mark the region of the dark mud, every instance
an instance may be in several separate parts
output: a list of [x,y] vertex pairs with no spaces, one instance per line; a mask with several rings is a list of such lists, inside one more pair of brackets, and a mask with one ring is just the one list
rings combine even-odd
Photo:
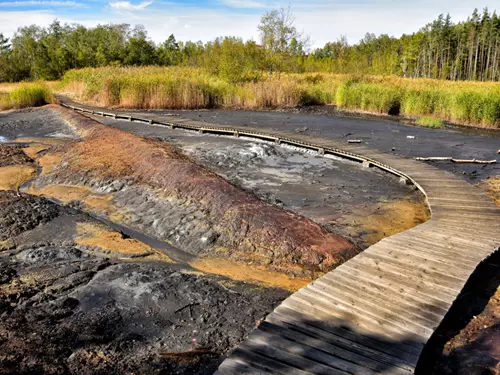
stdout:
[[101,215],[172,244],[190,254],[232,259],[243,263],[272,268],[272,270],[302,277],[313,277],[314,273],[326,271],[355,255],[360,250],[347,240],[326,230],[317,224],[303,217],[262,201],[253,195],[235,187],[219,176],[182,155],[167,143],[138,137],[130,133],[104,126],[80,115],[64,111],[79,134],[85,134],[83,139],[64,145],[53,153],[47,153],[38,160],[45,167],[48,158],[58,159],[50,171],[44,167],[43,172],[26,191],[68,201],[77,201]]
[[[131,254],[120,252],[129,239],[119,234],[118,249],[100,248],[103,242],[81,232],[82,227],[102,225],[81,212],[21,193],[6,192],[0,202],[11,206],[1,212],[10,219],[1,223],[9,232],[9,238],[0,241],[0,301],[0,368],[2,373],[148,373],[211,374],[228,351],[235,347],[262,318],[290,293],[279,289],[258,287],[197,271],[187,266],[158,259],[139,245],[139,249]],[[315,206],[323,197],[317,188],[331,180],[334,192],[340,191],[343,181],[333,179],[338,170],[348,176],[345,189],[352,197],[339,193],[338,200],[347,207],[351,203],[371,205],[371,195],[380,200],[387,186],[377,192],[375,185],[380,185],[385,177],[344,165],[336,169],[325,165],[313,155],[302,155],[293,150],[268,148],[266,144],[243,141],[240,154],[235,144],[218,137],[217,150],[212,150],[203,138],[195,138],[191,141],[172,135],[159,135],[143,124],[133,124],[145,128],[150,136],[172,141],[201,164],[209,166],[246,188],[277,205],[289,205],[306,212],[320,222],[321,218]],[[449,344],[434,373],[456,373],[457,369],[486,369],[496,357],[495,352],[484,356],[485,350],[496,349],[497,325],[481,327],[482,320],[477,324],[471,321],[468,332],[475,338],[468,341],[456,336],[456,345]],[[96,181],[88,186],[99,198],[84,194],[87,202],[98,203],[99,209],[106,209],[108,201],[101,197],[123,191],[129,191],[120,199],[113,199],[112,204],[137,199],[142,210],[153,219],[141,228],[153,227],[154,219],[166,213],[152,208],[155,204],[150,191],[134,191],[138,186],[125,179],[105,182]],[[68,132],[66,122],[60,122],[62,129],[34,134],[24,132],[22,125],[24,112],[15,120],[9,116],[10,138],[51,135]],[[189,223],[198,217],[184,212],[179,221],[188,231],[178,235],[191,235]],[[361,185],[368,185],[361,175],[370,173],[370,182],[377,193],[363,192]],[[303,203],[298,198],[309,191],[322,198]],[[300,185],[315,176],[326,179],[300,190]],[[458,312],[453,318],[470,321],[469,313]],[[70,206],[80,209],[83,205],[79,199],[69,199]],[[293,192],[279,196],[278,182]],[[403,187],[393,187],[396,197],[405,192]],[[186,202],[172,201],[172,207],[185,207]],[[85,183],[85,176],[77,176],[81,188]],[[493,310],[484,310],[490,320]],[[246,162],[251,172],[243,173]],[[0,137],[4,134],[0,118]],[[499,306],[492,298],[490,306]],[[258,179],[260,188],[252,185]],[[300,128],[297,133],[310,131]],[[18,211],[22,219],[15,219]],[[64,189],[64,194],[75,193]],[[103,236],[106,243],[110,236]],[[286,176],[280,173],[285,168]]]
[[79,373],[85,374],[108,373],[211,374],[228,351],[237,345],[276,304],[289,294],[285,291],[255,287],[222,278],[202,274],[180,265],[151,260],[122,262],[98,255],[97,249],[79,245],[77,237],[79,224],[95,224],[94,220],[69,208],[61,207],[42,198],[24,195],[20,197],[12,191],[2,191],[0,195],[0,209],[3,239],[7,228],[11,245],[0,253],[0,373],[5,374],[52,374]]
[[33,160],[22,150],[21,146],[6,146],[0,144],[0,168],[2,167],[23,164],[28,164],[33,163]]
[[27,137],[32,138],[44,137],[55,138],[74,138],[75,134],[65,121],[55,112],[49,107],[34,109],[31,108],[13,112],[0,112],[0,136],[7,140],[14,140],[18,138],[23,138]]
[[[172,111],[184,117],[217,124],[246,126],[257,128],[295,131],[298,136],[302,133],[307,135],[344,141],[351,139],[357,139],[362,140],[365,146],[385,152],[390,152],[407,157],[427,157],[436,156],[451,157],[463,159],[474,159],[487,160],[498,159],[497,152],[500,148],[500,131],[490,131],[461,127],[453,127],[441,129],[430,129],[422,127],[408,125],[388,120],[373,120],[358,118],[349,118],[326,114],[304,114],[277,112],[235,111]],[[459,174],[470,180],[483,179],[500,173],[500,163],[492,165],[457,164],[449,163],[431,163],[437,167]]]
[[41,224],[49,222],[60,214],[61,209],[52,203],[42,198],[33,196],[26,196],[22,197],[11,191],[0,191],[0,240],[6,240],[18,235],[23,232],[34,228]]
[[162,127],[149,126],[138,123],[95,117],[95,119],[109,125],[141,136],[160,139],[176,146],[184,153],[197,162],[215,172],[237,186],[250,192],[266,202],[286,208],[311,219],[327,228],[331,232],[338,233],[356,242],[360,247],[365,248],[387,235],[409,228],[426,220],[423,198],[420,193],[399,184],[398,179],[377,169],[366,169],[357,163],[338,158],[325,158],[313,153],[305,153],[292,148],[279,147],[271,143],[208,135]]

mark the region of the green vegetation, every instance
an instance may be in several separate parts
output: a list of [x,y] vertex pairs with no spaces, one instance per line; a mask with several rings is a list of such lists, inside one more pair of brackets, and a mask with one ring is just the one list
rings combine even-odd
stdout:
[[[283,8],[265,13],[258,27],[262,44],[230,37],[220,38],[208,43],[177,42],[173,34],[161,45],[152,43],[143,27],[131,28],[127,25],[108,25],[91,28],[75,25],[62,25],[56,21],[47,29],[34,26],[20,28],[10,42],[0,34],[0,81],[17,81],[25,79],[62,79],[62,88],[85,99],[92,99],[103,105],[118,105],[129,108],[266,108],[308,105],[337,105],[340,109],[423,118],[419,121],[431,127],[439,120],[481,126],[498,127],[500,123],[500,86],[496,83],[500,76],[500,17],[485,9],[481,17],[477,11],[465,22],[453,24],[450,18],[442,16],[416,33],[398,38],[368,34],[359,44],[349,46],[344,39],[308,53],[308,38],[297,32],[290,9]],[[9,105],[21,106],[25,103],[51,102],[49,95],[41,87],[8,96]]]
[[179,109],[212,108],[216,107],[253,109],[258,108],[290,107],[313,104],[324,105],[335,105],[342,109],[384,114],[401,115],[413,117],[428,117],[458,123],[489,127],[498,127],[500,123],[500,85],[490,82],[457,82],[426,79],[407,79],[396,77],[360,76],[316,73],[312,74],[283,74],[279,77],[264,75],[260,78],[236,85],[204,69],[175,67],[108,68],[74,70],[66,73],[62,81],[63,90],[73,92],[82,99],[96,101],[104,106],[117,105],[128,108],[164,108]]
[[433,128],[440,128],[444,125],[442,120],[437,118],[431,117],[421,117],[416,120],[416,124],[422,126]]
[[349,45],[344,37],[313,51],[308,50],[308,38],[297,32],[290,9],[278,9],[264,14],[258,27],[260,34],[260,44],[231,37],[220,38],[204,44],[200,42],[177,42],[173,34],[162,43],[156,44],[149,39],[146,31],[141,25],[133,28],[125,24],[105,25],[89,28],[79,25],[62,25],[56,20],[46,29],[34,25],[20,28],[10,41],[0,33],[0,82],[43,79],[48,80],[60,79],[67,70],[89,67],[120,66],[178,66],[202,68],[234,83],[246,82],[258,79],[263,74],[278,76],[282,73],[307,73],[318,72],[342,74],[389,75],[412,78],[432,78],[458,81],[463,80],[498,81],[500,77],[500,17],[486,9],[481,13],[475,10],[467,21],[454,24],[450,17],[441,15],[434,21],[413,34],[396,38],[386,35],[375,36],[369,33],[357,44]]
[[47,104],[54,103],[55,101],[54,97],[49,88],[43,83],[25,83],[7,93],[2,93],[0,96],[0,109],[8,109],[13,108],[17,109],[31,107],[41,106]]

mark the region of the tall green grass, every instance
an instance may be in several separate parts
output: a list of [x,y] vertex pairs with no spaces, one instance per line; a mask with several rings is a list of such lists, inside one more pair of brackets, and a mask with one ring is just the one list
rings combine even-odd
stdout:
[[55,99],[50,89],[43,83],[23,83],[18,87],[7,93],[0,96],[0,109],[16,109],[41,106],[47,104],[54,103]]
[[305,105],[335,105],[342,109],[380,114],[401,115],[415,118],[430,117],[457,123],[488,127],[500,127],[500,86],[496,83],[468,82],[455,82],[425,79],[405,79],[397,77],[361,76],[326,74],[291,74],[271,79],[264,73],[258,82],[233,84],[209,73],[203,69],[179,67],[159,67],[125,68],[108,67],[104,68],[75,70],[67,72],[62,81],[62,90],[73,92],[82,99],[108,106],[119,106],[127,108],[167,108],[172,109],[227,108],[246,108],[250,109],[300,106]]
[[444,126],[443,122],[441,119],[432,117],[421,117],[416,120],[416,124],[421,126],[433,128],[440,128]]

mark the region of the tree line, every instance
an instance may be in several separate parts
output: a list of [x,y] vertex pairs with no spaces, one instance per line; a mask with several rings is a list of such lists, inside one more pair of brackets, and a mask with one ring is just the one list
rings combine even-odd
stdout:
[[393,75],[411,78],[434,78],[452,80],[469,80],[498,81],[500,76],[499,68],[500,56],[500,17],[486,9],[481,13],[476,9],[466,21],[453,23],[450,16],[442,15],[415,33],[397,38],[385,34],[378,36],[368,33],[358,44],[350,45],[344,36],[310,52],[308,38],[297,31],[292,13],[288,7],[264,13],[258,28],[260,35],[259,43],[232,37],[223,37],[207,43],[197,42],[180,42],[171,34],[163,43],[155,44],[149,37],[143,26],[132,27],[126,24],[113,24],[87,28],[81,25],[62,25],[57,19],[47,29],[35,25],[19,28],[10,41],[0,33],[0,81],[43,80],[55,80],[61,78],[67,70],[88,67],[117,66],[186,66],[201,67],[232,82],[241,82],[257,80],[264,74],[279,76],[283,72],[322,72],[358,74]]

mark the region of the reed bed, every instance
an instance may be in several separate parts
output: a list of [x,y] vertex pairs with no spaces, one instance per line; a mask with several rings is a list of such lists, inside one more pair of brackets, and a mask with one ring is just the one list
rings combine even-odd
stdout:
[[89,68],[67,72],[62,81],[61,90],[73,92],[83,100],[93,101],[103,106],[118,106],[126,108],[149,109],[159,108],[174,109],[228,108],[237,109],[259,109],[313,105],[335,105],[341,109],[391,115],[401,115],[414,118],[433,118],[445,121],[469,125],[498,128],[500,124],[500,85],[496,83],[470,82],[456,82],[427,79],[407,79],[390,76],[362,76],[327,74],[284,74],[271,78],[264,73],[258,81],[234,84],[198,68],[174,67],[153,67],[131,68],[109,67],[93,69]]
[[29,107],[35,107],[47,104],[54,103],[55,99],[47,84],[40,82],[36,82],[32,83],[22,83],[15,86],[17,87],[10,87],[7,92],[0,93],[0,109],[4,110],[7,109],[19,109]]

